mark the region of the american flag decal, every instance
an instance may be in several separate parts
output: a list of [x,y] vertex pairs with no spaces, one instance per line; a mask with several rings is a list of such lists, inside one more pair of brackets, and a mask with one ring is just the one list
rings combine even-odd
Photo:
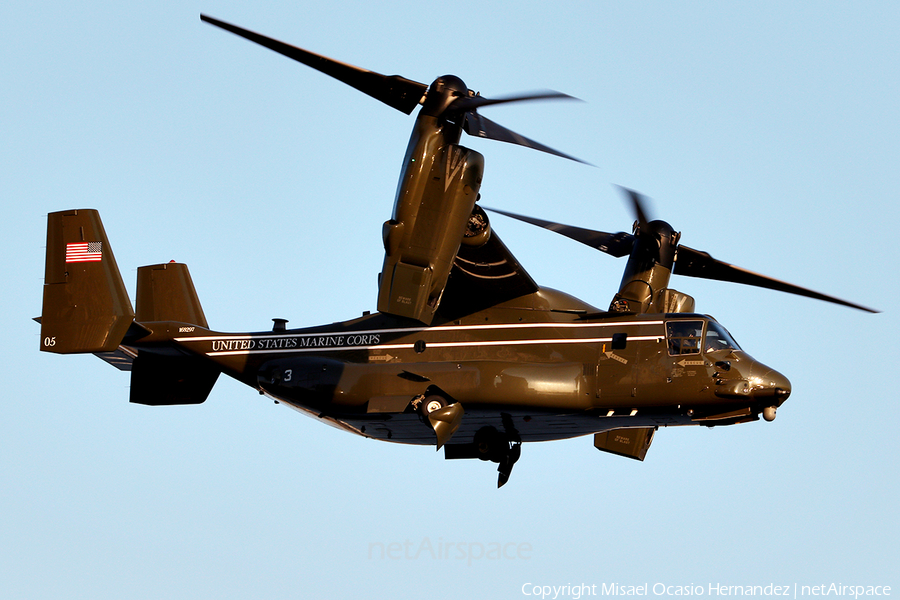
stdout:
[[91,262],[100,262],[102,258],[102,242],[97,241],[93,242],[70,243],[66,245],[66,250],[65,263]]

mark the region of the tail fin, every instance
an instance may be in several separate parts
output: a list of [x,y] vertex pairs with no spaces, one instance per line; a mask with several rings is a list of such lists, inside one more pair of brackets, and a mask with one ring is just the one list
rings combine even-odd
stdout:
[[97,210],[80,209],[51,213],[48,217],[47,249],[41,325],[41,350],[59,353],[94,353],[123,370],[131,370],[130,402],[151,405],[196,404],[205,402],[221,371],[214,364],[202,357],[187,353],[176,344],[158,340],[143,347],[139,340],[151,332],[139,323],[175,322],[192,331],[194,327],[209,328],[186,265],[175,262],[138,268],[137,299],[137,316],[131,305]]
[[[130,402],[152,406],[169,405],[199,404],[205,401],[218,378],[219,370],[212,362],[198,356],[187,355],[174,348],[168,349],[159,348],[151,350],[139,349],[131,367]],[[186,264],[171,263],[139,267],[137,283],[137,323],[168,322],[184,323],[186,329],[193,330],[195,325],[207,329],[208,325]]]
[[41,323],[41,350],[58,353],[79,353],[110,352],[116,350],[133,322],[134,313],[98,212],[89,208],[49,213],[48,220],[45,277]]
[[137,307],[136,320],[140,323],[167,321],[179,322],[209,328],[186,264],[171,262],[162,264],[140,267],[138,271],[137,288]]
[[131,367],[130,403],[157,406],[186,405],[203,403],[209,395],[220,373],[213,363],[196,356],[165,354],[139,349]]

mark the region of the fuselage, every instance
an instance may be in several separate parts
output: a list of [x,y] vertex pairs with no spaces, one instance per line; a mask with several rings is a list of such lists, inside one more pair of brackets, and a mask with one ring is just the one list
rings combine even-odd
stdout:
[[190,325],[168,333],[183,350],[212,359],[222,371],[278,401],[364,436],[405,443],[434,444],[434,434],[414,410],[418,400],[436,393],[465,408],[465,418],[453,442],[468,443],[478,429],[489,426],[512,433],[524,442],[560,439],[617,428],[699,424],[716,425],[756,420],[764,407],[781,404],[791,390],[786,378],[746,355],[712,317],[693,314],[608,314],[558,291],[542,290],[462,319],[430,325],[378,313],[343,322],[313,328],[239,334],[216,333]]

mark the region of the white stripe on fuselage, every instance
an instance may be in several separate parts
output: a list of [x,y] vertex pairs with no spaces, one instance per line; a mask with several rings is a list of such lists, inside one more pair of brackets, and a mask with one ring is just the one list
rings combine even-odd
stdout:
[[177,342],[235,339],[260,339],[284,337],[315,337],[331,335],[342,335],[346,336],[372,334],[407,333],[416,333],[426,331],[456,331],[475,330],[545,328],[589,328],[627,326],[662,325],[665,321],[660,320],[656,321],[642,321],[599,323],[523,323],[499,324],[460,325],[408,328],[400,328],[365,330],[349,331],[345,332],[337,331],[326,331],[314,333],[245,334],[227,334],[211,336],[194,336],[174,338]]
[[[287,333],[256,335],[244,334],[185,337],[174,338],[176,342],[188,343],[209,341],[231,342],[230,347],[235,342],[246,342],[255,346],[257,341],[318,338],[346,339],[363,336],[378,336],[397,333],[408,334],[427,332],[505,330],[526,329],[592,329],[610,327],[626,327],[662,325],[664,320],[599,323],[529,323],[465,325],[450,325],[430,327],[378,329],[343,332],[336,331],[313,333]],[[247,348],[241,343],[238,349],[207,352],[206,356],[228,356],[254,354],[283,354],[294,353],[415,349],[415,343],[385,343],[350,345],[317,345],[301,347],[289,347]],[[590,338],[542,338],[469,341],[425,342],[427,348],[452,348],[515,345],[600,343],[612,343],[612,337],[594,337]],[[627,341],[651,341],[663,339],[662,335],[629,337]]]

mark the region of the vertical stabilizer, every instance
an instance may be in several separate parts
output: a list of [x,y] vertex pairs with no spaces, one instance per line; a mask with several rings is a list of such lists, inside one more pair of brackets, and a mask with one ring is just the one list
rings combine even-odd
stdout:
[[136,320],[140,323],[145,322],[168,321],[181,322],[208,328],[208,324],[187,266],[181,263],[172,262],[141,267],[138,270],[136,308]]
[[98,212],[89,208],[49,213],[48,220],[45,277],[41,323],[41,350],[59,353],[81,353],[108,352],[116,350],[133,320],[134,313]]
[[[131,370],[130,402],[153,406],[199,404],[205,401],[219,376],[219,370],[214,364],[202,357],[189,355],[166,348],[152,349],[139,349]],[[183,329],[193,330],[195,325],[207,329],[208,324],[187,266],[181,263],[171,262],[141,267],[138,270],[136,300],[136,319],[137,323],[168,322],[182,323],[186,325]]]

